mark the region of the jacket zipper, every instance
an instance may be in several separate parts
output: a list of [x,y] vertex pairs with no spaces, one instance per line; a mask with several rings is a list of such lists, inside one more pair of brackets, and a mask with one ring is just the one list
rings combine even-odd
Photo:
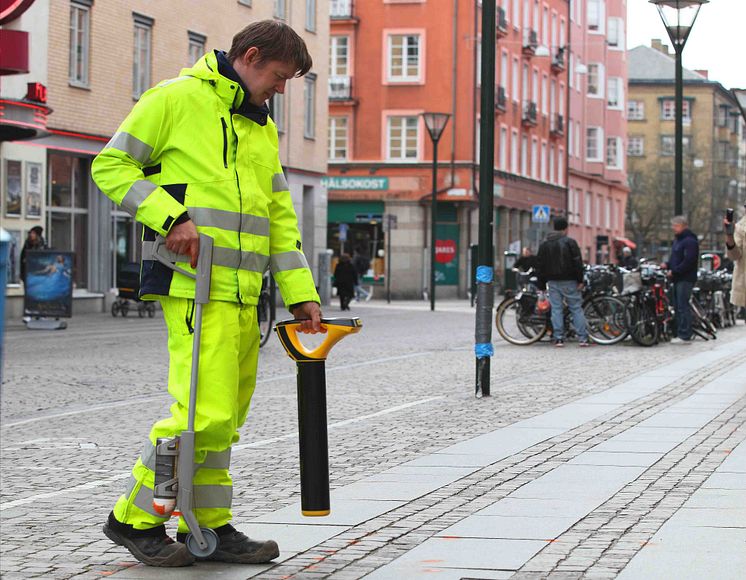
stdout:
[[227,131],[227,125],[225,119],[221,116],[221,121],[223,136],[223,158],[224,168],[226,169],[228,168],[227,155],[228,151],[227,150],[228,146]]
[[[242,219],[242,195],[239,176],[236,163],[234,162],[233,166],[235,175],[239,199],[239,226],[237,234],[238,238],[239,256],[242,249],[241,241]],[[236,134],[231,113],[230,121],[231,123],[231,131],[234,137],[236,153],[235,157],[237,160],[238,135]],[[238,274],[238,270],[240,269],[240,261],[236,268],[237,291],[237,296],[239,303],[242,303],[240,292],[240,282]],[[225,120],[221,117],[224,126],[224,130],[227,128]]]

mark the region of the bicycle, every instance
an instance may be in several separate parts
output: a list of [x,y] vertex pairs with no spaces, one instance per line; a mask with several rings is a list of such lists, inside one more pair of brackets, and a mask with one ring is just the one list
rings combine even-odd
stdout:
[[667,294],[667,278],[660,268],[650,265],[646,265],[634,271],[627,272],[624,277],[624,286],[623,295],[626,302],[626,311],[625,318],[628,331],[633,341],[640,346],[649,347],[672,338],[673,332],[672,323],[673,319],[671,306]]
[[260,341],[259,346],[262,347],[268,342],[276,315],[276,306],[275,302],[276,286],[273,278],[270,272],[266,271],[263,275],[262,286],[257,307],[257,317],[260,333]]

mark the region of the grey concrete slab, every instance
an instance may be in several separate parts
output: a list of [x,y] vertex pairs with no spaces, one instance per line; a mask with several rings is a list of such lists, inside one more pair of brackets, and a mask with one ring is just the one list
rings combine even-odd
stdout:
[[234,525],[237,529],[252,538],[260,540],[272,539],[276,541],[282,551],[295,552],[303,552],[345,531],[349,526],[339,526],[325,525],[312,522],[301,524],[263,523],[252,522],[248,524]]
[[439,568],[464,568],[505,571],[515,570],[548,544],[546,542],[533,540],[467,539],[431,538],[390,563],[380,568],[366,577],[366,580],[382,580],[407,579],[428,569]]
[[409,501],[427,494],[450,482],[434,481],[413,483],[387,482],[375,481],[371,482],[366,479],[343,487],[331,492],[332,503],[338,500],[396,500]]
[[642,427],[684,428],[699,429],[711,421],[713,416],[719,412],[714,409],[709,413],[688,413],[676,412],[672,410],[667,410],[657,414],[643,421],[638,425]]
[[432,481],[442,481],[449,482],[456,481],[473,473],[479,468],[475,467],[455,467],[439,466],[421,467],[408,465],[404,464],[367,477],[365,481],[387,481],[403,483],[418,483]]
[[493,456],[496,461],[507,457],[564,432],[566,429],[550,428],[531,428],[521,427],[516,424],[468,440],[443,449],[438,452],[450,454],[468,454]]
[[[442,580],[461,580],[465,579],[494,580],[506,580],[513,577],[514,571],[485,570],[461,568],[448,568],[432,566],[430,567],[424,567],[419,570],[407,570],[406,580],[424,578]],[[389,576],[388,580],[405,580],[404,577]],[[364,577],[367,580],[373,578],[372,574]],[[379,580],[383,580],[383,577],[379,576]]]
[[429,455],[423,456],[411,461],[404,463],[405,466],[424,467],[436,467],[440,466],[451,467],[483,467],[499,460],[501,454],[488,454],[484,455],[466,454],[451,454],[438,452]]
[[603,415],[618,408],[621,405],[613,404],[585,404],[582,402],[576,402],[561,406],[550,411],[515,424],[516,427],[527,428],[537,428],[541,429],[545,428],[569,430]]
[[637,580],[645,578],[688,580],[699,580],[713,578],[720,580],[743,580],[746,567],[746,529],[686,527],[667,529],[667,525],[653,537],[619,574],[618,580]]
[[568,464],[587,465],[614,466],[648,466],[652,465],[660,459],[664,455],[661,453],[636,453],[614,452],[602,452],[590,451],[581,454],[569,461]]
[[686,527],[721,527],[746,528],[746,504],[739,507],[717,508],[683,507],[675,513],[675,517],[670,520],[671,526]]
[[746,473],[746,443],[743,442],[729,453],[726,459],[716,471],[719,473],[729,472],[742,473]]
[[512,497],[572,499],[582,497],[604,498],[609,497],[644,472],[645,467],[628,467],[564,464],[513,492]]
[[736,490],[714,489],[701,488],[687,500],[683,507],[700,508],[729,508],[736,509],[746,507],[746,490]]
[[736,473],[720,472],[716,471],[702,486],[703,488],[735,490],[746,490],[746,474],[742,473]]
[[330,515],[322,518],[309,518],[301,515],[300,504],[295,504],[256,518],[246,523],[247,527],[255,523],[272,523],[303,524],[316,523],[324,525],[345,525],[349,526],[356,525],[399,507],[406,502],[399,501],[349,500],[340,499],[332,502]]
[[475,538],[552,540],[568,529],[579,520],[576,516],[552,517],[513,517],[507,516],[473,515],[436,534],[440,537]]
[[612,452],[635,453],[645,453],[656,454],[667,453],[681,443],[681,441],[649,440],[637,441],[614,438],[594,446],[591,450],[595,452]]
[[501,516],[517,518],[540,518],[544,517],[555,518],[573,518],[577,520],[592,511],[602,503],[603,499],[582,496],[572,499],[547,499],[521,498],[509,496],[479,511],[474,515],[485,516]]
[[635,426],[615,436],[609,440],[618,441],[654,441],[683,442],[698,430],[695,428],[677,428],[655,427],[645,427]]

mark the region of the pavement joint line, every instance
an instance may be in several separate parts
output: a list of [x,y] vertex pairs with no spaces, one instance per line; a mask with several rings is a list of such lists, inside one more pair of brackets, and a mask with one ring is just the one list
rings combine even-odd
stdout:
[[0,504],[0,511],[2,511],[41,500],[56,497],[78,491],[93,489],[111,484],[118,481],[126,478],[130,476],[129,472],[125,473],[121,473],[105,479],[88,482],[73,487],[52,492],[43,493],[7,502]]
[[[353,537],[356,545],[410,517],[413,509],[416,514],[437,507],[445,488],[463,485],[451,498],[469,493],[475,484],[468,482],[481,475],[488,474],[481,482],[498,476],[503,472],[521,463],[528,463],[533,456],[548,452],[546,444],[560,448],[559,452],[548,459],[570,454],[574,448],[579,447],[576,456],[598,444],[599,433],[592,432],[605,424],[609,425],[604,434],[610,438],[633,427],[628,418],[614,422],[614,418],[621,418],[625,415],[640,415],[638,424],[649,417],[657,414],[686,398],[717,378],[731,370],[729,363],[740,363],[742,356],[728,352],[725,357],[720,357],[718,369],[712,371],[708,368],[699,367],[689,372],[686,378],[682,377],[651,393],[635,400],[633,404],[608,412],[606,416],[597,418],[533,446],[508,458],[493,463],[402,506],[373,519],[351,527],[348,531]],[[519,478],[528,471],[538,471],[537,477],[521,482],[516,488],[495,499],[499,500],[555,468],[545,468],[546,460],[520,473],[515,474],[486,491],[482,489],[470,499],[466,498],[458,509],[470,503],[484,503],[484,498],[509,483]],[[335,572],[340,572],[352,565],[364,564],[367,557],[382,557],[391,562],[414,546],[397,549],[397,545],[393,542],[345,561]],[[338,551],[331,555],[322,552],[328,546],[323,542],[313,548],[272,568],[273,573],[293,574],[301,572],[308,567],[303,564],[293,566],[293,561],[321,551],[324,561],[330,561]],[[403,532],[394,532],[391,539],[401,541],[408,535],[415,534],[445,515],[455,515],[452,509],[419,523],[416,527]],[[585,440],[576,442],[566,449],[562,449],[570,434],[570,440],[589,434]],[[448,521],[435,527],[443,530],[454,522]],[[427,504],[419,511],[412,505],[419,502]],[[398,551],[392,558],[381,554],[387,551]],[[434,536],[438,531],[427,532],[428,537]],[[585,448],[581,448],[588,440],[593,442]],[[482,507],[468,510],[473,514]],[[383,520],[376,528],[375,524],[378,519]],[[520,455],[528,455],[527,459],[521,460]],[[507,461],[516,457],[517,461],[511,463]],[[428,498],[436,498],[428,505]],[[533,448],[540,450],[531,455]],[[397,516],[396,512],[402,512],[401,517]],[[472,514],[466,514],[457,520]],[[503,467],[498,466],[507,462]]]
[[[120,407],[166,399],[170,399],[171,395],[167,393],[162,393],[157,395],[143,396],[91,406],[81,409],[75,409],[64,412],[44,414],[20,420],[2,421],[0,428],[9,428],[46,420],[72,416],[84,413],[93,412]],[[326,368],[326,373],[367,366],[430,355],[438,353],[431,351],[423,351],[416,353],[411,353],[404,355],[383,358]],[[263,384],[283,380],[293,379],[297,377],[297,373],[289,373],[257,380],[256,384]]]

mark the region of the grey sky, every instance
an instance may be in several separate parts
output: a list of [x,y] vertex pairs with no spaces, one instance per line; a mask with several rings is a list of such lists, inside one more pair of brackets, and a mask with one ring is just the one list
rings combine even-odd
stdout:
[[[709,69],[709,78],[719,82],[727,88],[746,88],[746,32],[744,28],[746,21],[746,0],[712,0],[707,4],[703,5],[683,53],[683,65],[689,69]],[[659,38],[671,45],[656,7],[645,0],[627,0],[628,10],[627,33],[628,49],[643,44],[649,46],[651,38]]]

